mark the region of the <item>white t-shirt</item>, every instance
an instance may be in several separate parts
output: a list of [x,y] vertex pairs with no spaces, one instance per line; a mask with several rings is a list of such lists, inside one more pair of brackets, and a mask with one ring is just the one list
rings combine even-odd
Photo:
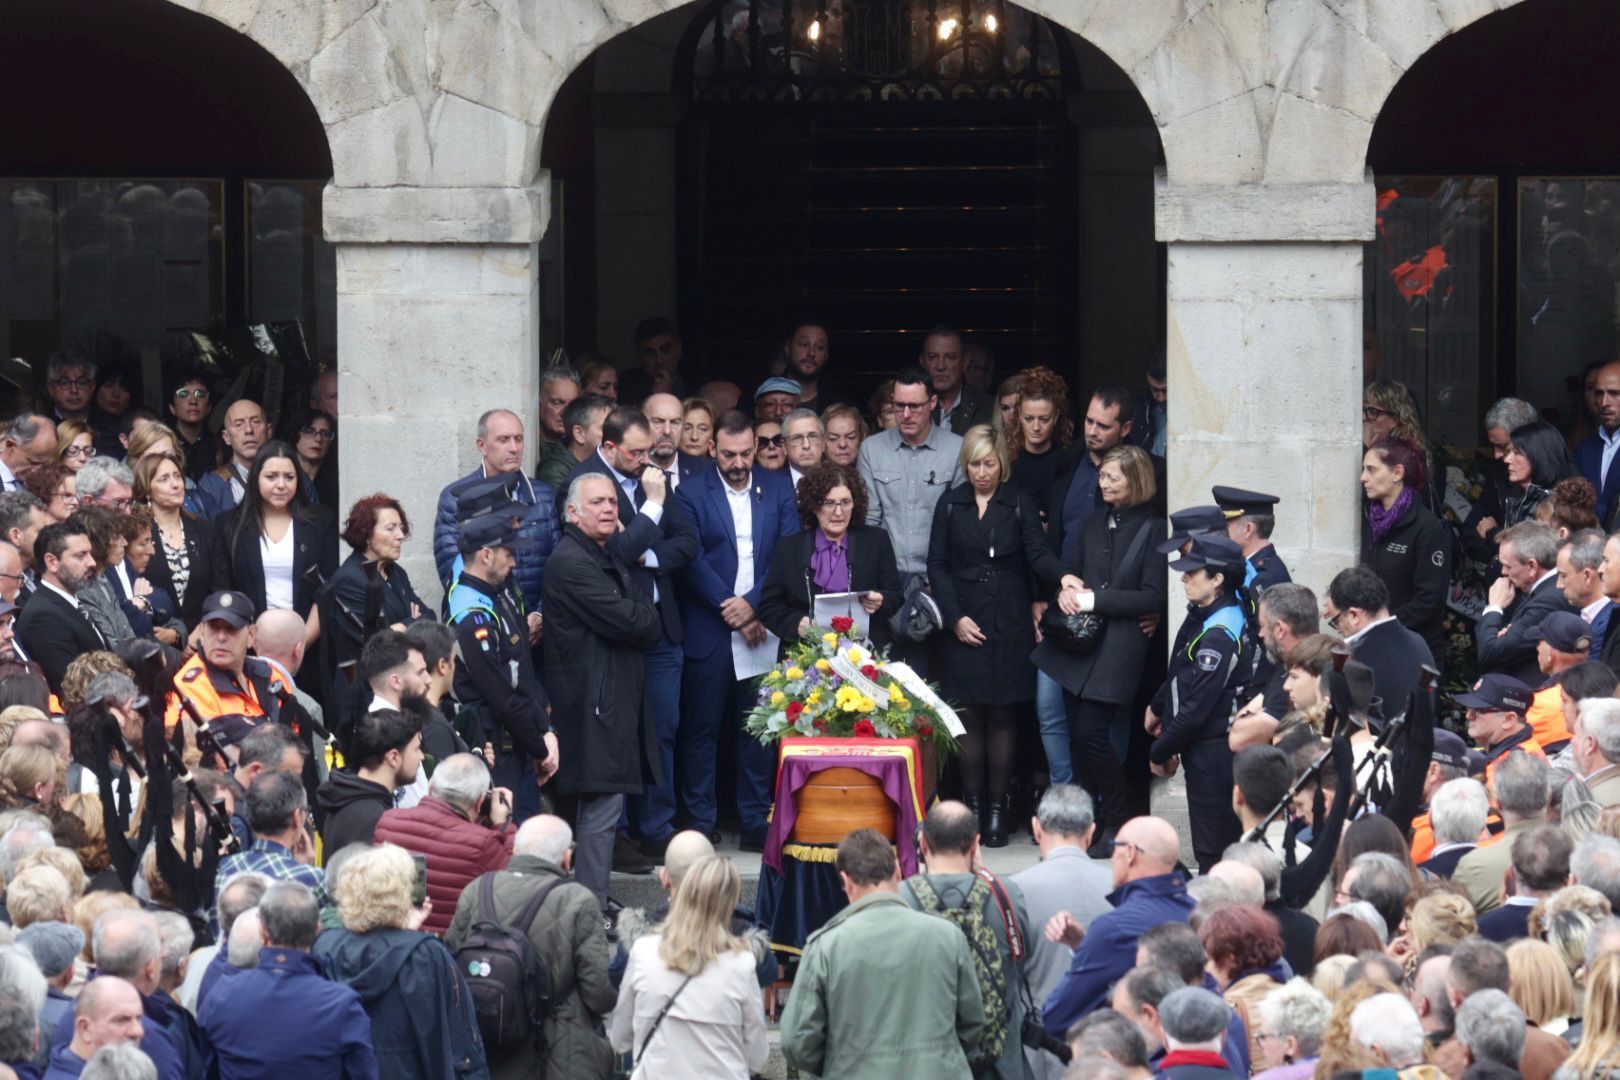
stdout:
[[290,526],[280,542],[272,541],[267,534],[261,533],[260,545],[265,584],[266,607],[270,609],[292,609],[294,605],[294,586],[293,577],[294,555],[294,528]]

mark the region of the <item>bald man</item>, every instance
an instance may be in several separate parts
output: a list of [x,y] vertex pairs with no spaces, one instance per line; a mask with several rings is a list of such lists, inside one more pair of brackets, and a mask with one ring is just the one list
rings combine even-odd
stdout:
[[294,611],[287,609],[269,609],[256,620],[255,653],[269,664],[292,692],[293,710],[283,709],[283,717],[292,727],[305,756],[306,780],[316,785],[325,780],[327,772],[323,708],[315,699],[296,685],[295,678],[306,656],[307,632],[305,621]]
[[1171,922],[1187,922],[1195,905],[1187,891],[1183,875],[1176,869],[1180,856],[1180,838],[1169,822],[1153,817],[1139,817],[1127,821],[1114,838],[1111,859],[1114,910],[1098,917],[1085,932],[1069,912],[1058,912],[1046,926],[1048,939],[1061,942],[1074,949],[1072,964],[1043,1005],[1043,1023],[1050,1034],[1061,1040],[1072,1023],[1093,1010],[1108,1004],[1109,987],[1134,966],[1139,936],[1155,926]]
[[257,402],[241,398],[227,409],[220,432],[221,439],[231,454],[225,464],[204,474],[197,483],[203,502],[217,518],[239,504],[245,494],[248,475],[254,459],[262,445],[271,437],[272,429],[263,409]]
[[[628,960],[629,950],[638,936],[655,930],[667,917],[674,896],[687,871],[701,859],[715,854],[712,843],[702,831],[686,830],[673,834],[668,843],[657,877],[669,898],[653,910],[627,909],[621,913],[618,924],[619,944],[610,965],[609,976],[615,987],[619,985]],[[757,963],[757,976],[761,989],[770,986],[778,978],[778,964],[763,932],[759,930],[751,910],[740,905],[734,909],[731,924],[732,933],[745,938],[754,947]]]
[[129,982],[117,977],[104,975],[87,982],[74,1004],[72,1015],[73,1036],[70,1042],[52,1050],[48,1077],[79,1077],[90,1058],[104,1046],[139,1043],[143,1035],[144,1009],[141,996]]
[[1616,506],[1615,497],[1620,491],[1620,468],[1614,468],[1616,449],[1620,447],[1620,362],[1612,362],[1598,369],[1590,395],[1596,409],[1599,428],[1579,444],[1576,454],[1576,462],[1582,476],[1590,482],[1599,494],[1595,510],[1598,519],[1606,528],[1610,527],[1610,513]]

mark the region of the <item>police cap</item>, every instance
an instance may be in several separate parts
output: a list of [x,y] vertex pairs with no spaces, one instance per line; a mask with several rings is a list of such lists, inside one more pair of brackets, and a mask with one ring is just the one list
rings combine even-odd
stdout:
[[218,620],[225,621],[239,630],[253,622],[255,615],[252,603],[243,593],[235,591],[221,591],[209,595],[203,603],[202,622]]
[[1280,499],[1276,496],[1239,489],[1234,487],[1217,485],[1212,488],[1212,496],[1227,518],[1237,518],[1247,514],[1271,514]]
[[518,516],[522,511],[512,499],[512,493],[520,474],[513,472],[470,478],[453,486],[450,491],[456,502],[456,517],[458,522],[463,524],[475,517],[510,508],[513,516]]
[[1235,576],[1241,574],[1244,562],[1242,553],[1238,546],[1223,535],[1199,534],[1191,538],[1191,548],[1187,555],[1168,564],[1170,569],[1182,572],[1202,569],[1212,573],[1222,573],[1230,583]]
[[1212,532],[1224,533],[1226,518],[1219,506],[1196,506],[1174,512],[1170,515],[1172,535],[1156,547],[1160,554],[1169,554],[1179,552],[1182,546],[1195,535]]

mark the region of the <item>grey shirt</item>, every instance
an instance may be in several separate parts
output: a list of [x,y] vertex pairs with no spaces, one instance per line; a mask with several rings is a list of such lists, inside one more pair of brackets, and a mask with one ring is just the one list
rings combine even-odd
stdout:
[[868,491],[867,525],[882,526],[889,534],[901,575],[925,573],[934,510],[939,497],[962,479],[959,461],[962,439],[936,424],[931,427],[928,437],[917,448],[904,443],[897,428],[881,432],[861,442],[857,469]]

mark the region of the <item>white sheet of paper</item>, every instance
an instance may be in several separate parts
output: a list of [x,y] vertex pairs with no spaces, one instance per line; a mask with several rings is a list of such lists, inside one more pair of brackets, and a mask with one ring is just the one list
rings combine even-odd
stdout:
[[767,631],[764,640],[757,646],[749,646],[741,633],[734,631],[731,636],[731,643],[735,678],[740,681],[761,675],[770,670],[776,663],[780,641],[775,635]]
[[849,634],[844,636],[866,639],[870,637],[870,617],[860,603],[860,593],[855,592],[821,594],[816,596],[812,622],[820,626],[829,626],[834,617],[848,617],[854,620],[854,625]]
[[922,701],[935,710],[953,736],[960,738],[965,734],[965,729],[954,710],[947,705],[909,665],[896,661],[891,661],[884,665],[884,673],[895,679],[912,698]]

